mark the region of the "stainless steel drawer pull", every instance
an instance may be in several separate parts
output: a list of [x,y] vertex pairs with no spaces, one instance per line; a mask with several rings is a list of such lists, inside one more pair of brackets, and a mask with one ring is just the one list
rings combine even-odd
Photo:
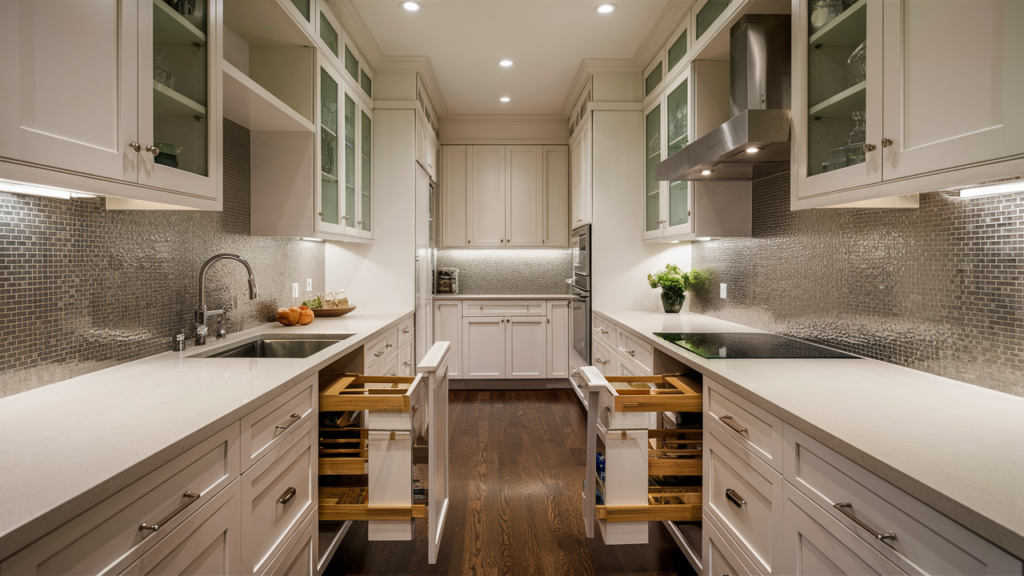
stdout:
[[897,539],[895,532],[880,533],[875,530],[859,519],[847,509],[852,509],[853,505],[848,501],[833,504],[834,508],[870,534],[874,539],[881,541],[889,539]]
[[623,349],[624,352],[631,357],[635,357],[635,350],[629,349]]
[[747,502],[734,489],[728,488],[725,492],[726,498],[730,500],[735,506],[739,508],[743,506]]
[[404,334],[408,334],[410,330],[409,329],[408,327],[407,327],[402,330],[403,335]]
[[167,516],[156,524],[150,525],[145,523],[141,524],[139,529],[143,531],[148,530],[152,532],[155,532],[172,520],[200,498],[201,498],[201,494],[185,491],[183,496],[186,500]]
[[744,434],[748,433],[747,428],[741,426],[735,421],[733,416],[729,415],[724,415],[719,417],[719,420],[735,431],[740,434]]
[[278,503],[283,505],[287,504],[295,497],[296,493],[296,489],[293,487],[289,487],[281,496],[278,500]]
[[602,364],[606,364],[610,361],[597,357],[595,357],[595,362]]
[[278,425],[274,428],[277,430],[286,430],[303,418],[300,414],[294,413],[290,415],[291,421],[286,424],[282,425]]

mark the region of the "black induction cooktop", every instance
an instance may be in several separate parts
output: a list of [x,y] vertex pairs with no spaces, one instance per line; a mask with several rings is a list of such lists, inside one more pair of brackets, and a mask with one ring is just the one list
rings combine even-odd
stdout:
[[658,337],[708,359],[741,358],[859,358],[853,355],[779,335],[767,333],[654,333]]

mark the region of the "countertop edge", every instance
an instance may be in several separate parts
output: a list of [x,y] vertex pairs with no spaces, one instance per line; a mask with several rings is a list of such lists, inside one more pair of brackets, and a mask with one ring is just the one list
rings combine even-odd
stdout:
[[522,295],[487,295],[453,294],[438,294],[433,296],[433,300],[550,300],[573,299],[576,297],[571,294],[548,294],[540,295],[536,294]]
[[[354,349],[413,316],[415,312],[411,310],[370,332],[362,333],[345,341],[347,346],[335,354],[323,359],[240,406],[168,445],[149,456],[120,471],[96,485],[56,505],[33,519],[0,533],[0,561],[5,560],[62,525],[99,504],[116,493],[147,475],[259,407],[287,392],[290,387],[314,374]],[[278,323],[272,322],[235,334],[241,338]],[[115,370],[124,364],[104,369]],[[132,362],[144,361],[150,356]]]
[[[669,345],[665,341],[653,338],[612,316],[616,311],[595,311],[594,314],[598,314],[651,344],[656,348],[723,385],[746,400],[761,408],[872,473],[895,486],[966,528],[1018,558],[1024,559],[1024,535],[1004,525],[866,452],[778,405],[764,398],[740,384],[699,362],[699,356]],[[882,362],[874,359],[863,359],[870,362]],[[764,332],[750,328],[750,332]]]

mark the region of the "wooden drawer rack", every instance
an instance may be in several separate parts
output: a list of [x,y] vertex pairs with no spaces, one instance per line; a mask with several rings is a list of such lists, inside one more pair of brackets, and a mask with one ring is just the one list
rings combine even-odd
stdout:
[[[661,375],[657,376],[609,376],[604,379],[612,386],[608,387],[614,398],[614,411],[622,413],[635,412],[701,412],[703,408],[703,398],[700,384],[682,375]],[[631,386],[627,388],[621,386],[623,384]]]
[[[341,486],[321,485],[319,492],[319,521],[377,520],[382,521],[398,521],[425,517],[427,506],[419,505],[392,507],[370,507],[366,475],[368,471],[368,441],[370,430],[363,427],[347,427],[337,428],[320,425],[318,469],[321,476],[346,476]],[[410,413],[415,411],[412,397],[418,384],[419,377],[371,376],[352,374],[338,374],[320,390],[319,403],[321,418],[331,413],[369,410],[375,412]],[[395,431],[390,434],[395,440]]]

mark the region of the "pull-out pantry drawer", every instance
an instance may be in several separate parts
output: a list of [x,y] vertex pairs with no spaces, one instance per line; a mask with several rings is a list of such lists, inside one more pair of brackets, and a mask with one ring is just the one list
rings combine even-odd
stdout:
[[468,300],[463,302],[463,316],[545,316],[547,312],[546,300],[519,300],[497,301],[476,301]]
[[0,574],[119,574],[232,482],[239,473],[238,427],[236,422],[195,446],[1,563]]
[[778,472],[782,473],[783,434],[783,425],[781,420],[743,399],[715,381],[704,377],[707,416],[725,435],[734,440],[770,465]]
[[317,400],[317,375],[313,375],[242,418],[240,441],[242,462],[241,469],[245,471],[285,440],[289,434],[311,419],[315,409]]
[[243,573],[249,575],[262,573],[287,540],[298,527],[301,521],[315,506],[314,494],[317,457],[314,450],[317,445],[317,429],[311,420],[241,477],[242,515],[241,513]]
[[790,483],[844,526],[855,533],[903,571],[912,574],[1022,574],[1022,562],[921,502],[787,424],[785,428],[785,476]]
[[704,458],[707,463],[707,472],[704,477],[705,514],[709,513],[719,521],[726,535],[734,539],[742,552],[750,559],[762,574],[780,573],[782,560],[782,533],[783,479],[781,475],[735,441],[727,438],[706,418],[707,441],[704,446]]

